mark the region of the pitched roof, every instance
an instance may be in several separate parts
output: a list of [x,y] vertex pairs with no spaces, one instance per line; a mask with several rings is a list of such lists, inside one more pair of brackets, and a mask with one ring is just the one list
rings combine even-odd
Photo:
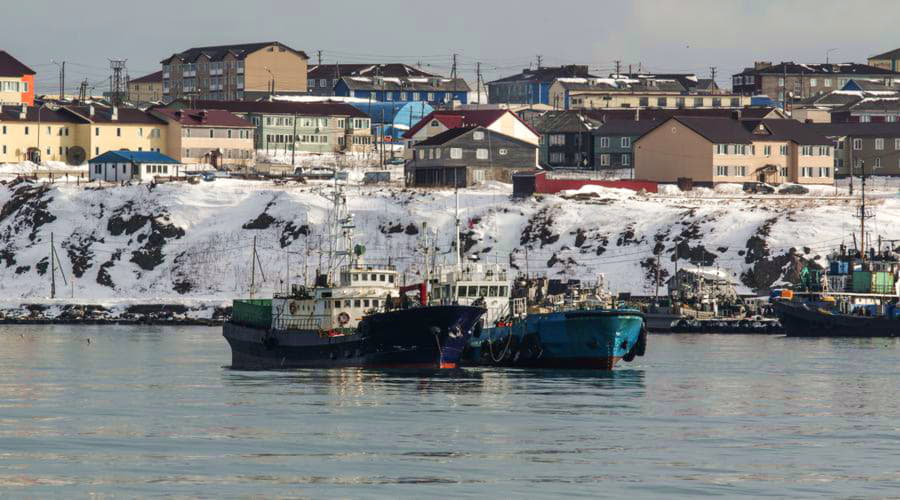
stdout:
[[900,97],[866,97],[857,102],[848,105],[836,111],[870,111],[896,112],[900,111]]
[[720,144],[726,143],[733,144],[751,144],[750,135],[740,122],[731,118],[717,117],[677,116],[673,116],[670,120],[677,121],[713,143]]
[[881,54],[869,57],[869,59],[896,59],[900,58],[900,48],[899,48]]
[[247,128],[254,128],[254,125],[248,121],[228,111],[217,109],[187,109],[179,110],[163,108],[156,108],[151,112],[165,119],[179,123],[185,126],[200,127],[224,127]]
[[572,133],[589,132],[597,128],[600,124],[581,113],[577,111],[549,111],[534,120],[534,127],[540,134],[557,133]]
[[634,136],[640,136],[651,130],[660,124],[664,120],[656,119],[644,119],[640,120],[610,120],[600,126],[596,131],[596,135],[611,135]]
[[741,122],[754,138],[776,141],[791,141],[801,145],[831,145],[833,141],[819,130],[797,120],[773,119],[766,119],[762,120],[745,120]]
[[30,68],[4,50],[0,50],[0,77],[20,77],[24,75],[35,75],[35,71]]
[[177,164],[178,162],[172,158],[157,152],[141,151],[120,150],[118,151],[109,151],[89,160],[89,163],[104,163],[123,162],[136,163]]
[[[113,123],[136,124],[146,124],[155,125],[164,124],[165,122],[145,111],[138,109],[120,107],[116,109],[116,118],[113,117],[114,108],[95,104],[93,105],[78,105],[64,106],[62,109],[71,113],[91,123]],[[93,115],[91,115],[91,108],[93,108]]]
[[[488,109],[486,110],[459,110],[437,111],[430,113],[411,128],[403,137],[406,138],[411,138],[420,130],[433,120],[437,120],[450,129],[464,127],[474,125],[488,127],[507,113],[509,113],[528,127],[519,117],[510,111],[505,109]],[[530,129],[539,135],[536,131],[529,126]]]
[[846,136],[865,137],[900,137],[900,122],[878,122],[856,123],[846,122],[844,123],[812,123],[807,125],[827,136],[834,137]]
[[175,54],[160,62],[165,63],[169,61],[173,58],[177,58],[185,62],[193,62],[202,55],[206,55],[210,60],[215,61],[223,60],[226,55],[230,53],[239,59],[243,59],[248,55],[261,49],[274,45],[281,47],[302,57],[308,60],[308,56],[302,51],[298,51],[279,42],[275,41],[261,42],[235,44],[191,48]]
[[138,78],[129,80],[129,84],[136,83],[161,83],[163,79],[163,73],[161,70]]
[[645,79],[641,80],[605,78],[588,79],[578,78],[563,78],[556,80],[566,89],[570,91],[588,91],[634,93],[653,93],[657,92],[680,93],[688,91],[683,85],[674,79]]
[[494,131],[481,126],[467,126],[448,130],[413,145],[413,148],[424,146],[437,146],[446,144],[458,138],[468,134],[476,130],[482,130],[491,137],[501,137],[507,140],[532,148],[538,148],[535,144],[530,143],[505,134]]
[[405,64],[399,63],[388,63],[386,64],[331,64],[313,65],[309,67],[307,75],[309,79],[335,79],[346,76],[374,76],[379,75],[385,77],[439,77],[439,75],[427,72],[419,68]]
[[880,75],[891,76],[900,75],[900,73],[885,69],[867,65],[855,63],[811,64],[802,64],[791,62],[785,62],[758,69],[752,68],[746,68],[740,73],[736,75],[775,74],[781,74],[796,75],[800,74],[809,75]]
[[87,123],[87,121],[75,115],[68,113],[61,109],[51,109],[48,107],[41,108],[34,106],[24,108],[26,111],[24,119],[21,116],[22,106],[16,105],[17,106],[4,105],[0,111],[0,122],[37,122],[39,109],[40,111],[40,121],[50,123]]
[[558,78],[567,77],[574,77],[595,78],[595,76],[590,74],[587,65],[566,65],[555,67],[541,67],[537,69],[523,69],[521,73],[498,79],[488,83],[489,84],[532,81],[535,82],[552,82]]
[[194,100],[193,107],[197,109],[217,109],[237,113],[295,114],[305,116],[332,116],[369,117],[365,113],[346,103],[336,102],[311,102],[279,101],[227,101],[205,100]]
[[824,94],[813,95],[798,102],[803,105],[810,106],[831,107],[831,108],[844,106],[858,102],[863,98],[863,92],[859,91],[835,91]]
[[706,82],[704,85],[708,87],[712,79],[700,79],[693,73],[645,73],[626,73],[619,75],[628,79],[645,80],[675,80],[686,89],[691,90],[697,90],[701,83]]
[[453,79],[437,77],[388,77],[378,78],[358,76],[341,77],[341,79],[349,89],[360,90],[413,91],[423,91],[427,92],[442,91],[467,92],[471,90],[468,84],[461,78]]

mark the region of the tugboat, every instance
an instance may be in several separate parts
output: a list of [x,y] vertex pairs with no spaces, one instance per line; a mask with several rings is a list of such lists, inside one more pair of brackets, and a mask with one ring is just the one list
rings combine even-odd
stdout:
[[861,202],[857,216],[860,220],[859,248],[849,249],[842,244],[839,250],[829,257],[827,272],[808,266],[801,271],[800,284],[795,290],[787,289],[773,295],[772,304],[788,337],[900,337],[900,291],[898,281],[900,274],[900,261],[892,240],[885,247],[879,239],[877,247],[866,249],[865,220],[874,215],[865,208],[865,171],[863,166]]
[[[397,270],[391,266],[368,265],[363,262],[364,247],[352,245],[352,217],[346,213],[346,201],[340,190],[335,191],[329,258],[333,272],[317,274],[314,287],[292,286],[289,293],[276,294],[269,300],[235,300],[231,319],[223,325],[223,334],[232,348],[232,369],[251,370],[334,367],[403,368],[455,368],[463,350],[485,311],[482,307],[459,305],[429,305],[425,286],[399,287]],[[420,290],[419,303],[415,305],[404,293],[410,290]]]

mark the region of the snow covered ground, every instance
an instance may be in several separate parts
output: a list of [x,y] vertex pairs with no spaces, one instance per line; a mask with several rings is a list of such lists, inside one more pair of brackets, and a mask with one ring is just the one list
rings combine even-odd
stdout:
[[[278,185],[271,182],[223,179],[193,185],[185,183],[98,188],[58,183],[10,183],[0,186],[0,293],[6,303],[45,300],[50,288],[49,256],[51,233],[68,284],[58,284],[58,294],[68,301],[116,304],[126,302],[217,304],[250,294],[252,248],[255,240],[262,269],[256,269],[257,296],[266,296],[290,283],[309,281],[320,264],[319,249],[327,249],[331,182]],[[744,293],[778,283],[792,275],[803,258],[820,259],[843,242],[852,246],[851,233],[858,229],[855,200],[845,196],[846,188],[830,189],[828,196],[746,196],[728,189],[703,192],[644,195],[625,190],[590,187],[575,193],[524,200],[512,200],[510,185],[493,183],[460,192],[466,258],[483,262],[512,262],[520,271],[591,280],[603,272],[614,290],[647,296],[654,289],[655,253],[659,253],[663,278],[674,272],[676,253],[680,267],[691,263],[724,270],[740,282]],[[454,193],[450,190],[414,190],[388,186],[362,186],[352,182],[345,188],[349,207],[355,216],[357,242],[365,244],[369,261],[389,261],[405,271],[410,282],[423,270],[424,232],[437,239],[438,262],[453,262]],[[871,197],[877,216],[868,223],[873,235],[899,239],[900,201],[891,182],[875,183]]]

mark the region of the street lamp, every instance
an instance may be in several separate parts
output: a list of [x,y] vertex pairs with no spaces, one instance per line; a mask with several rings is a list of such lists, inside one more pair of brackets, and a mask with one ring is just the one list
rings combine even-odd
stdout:
[[834,52],[838,50],[837,48],[831,48],[826,50],[826,64],[829,64],[829,56],[831,52]]
[[40,144],[41,130],[41,112],[43,108],[47,107],[47,102],[43,102],[38,108],[37,115],[38,120],[37,141],[37,148],[36,146],[39,161],[38,164],[40,164],[40,159],[42,155],[41,150]]

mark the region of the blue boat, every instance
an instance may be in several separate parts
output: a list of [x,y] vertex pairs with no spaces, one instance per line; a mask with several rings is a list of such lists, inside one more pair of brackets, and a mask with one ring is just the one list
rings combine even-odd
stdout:
[[488,366],[539,368],[592,369],[611,370],[620,359],[631,361],[637,356],[643,356],[646,348],[647,334],[642,313],[634,309],[619,308],[615,309],[582,309],[528,314],[525,318],[484,329],[469,339],[469,348],[464,355],[463,363]]

